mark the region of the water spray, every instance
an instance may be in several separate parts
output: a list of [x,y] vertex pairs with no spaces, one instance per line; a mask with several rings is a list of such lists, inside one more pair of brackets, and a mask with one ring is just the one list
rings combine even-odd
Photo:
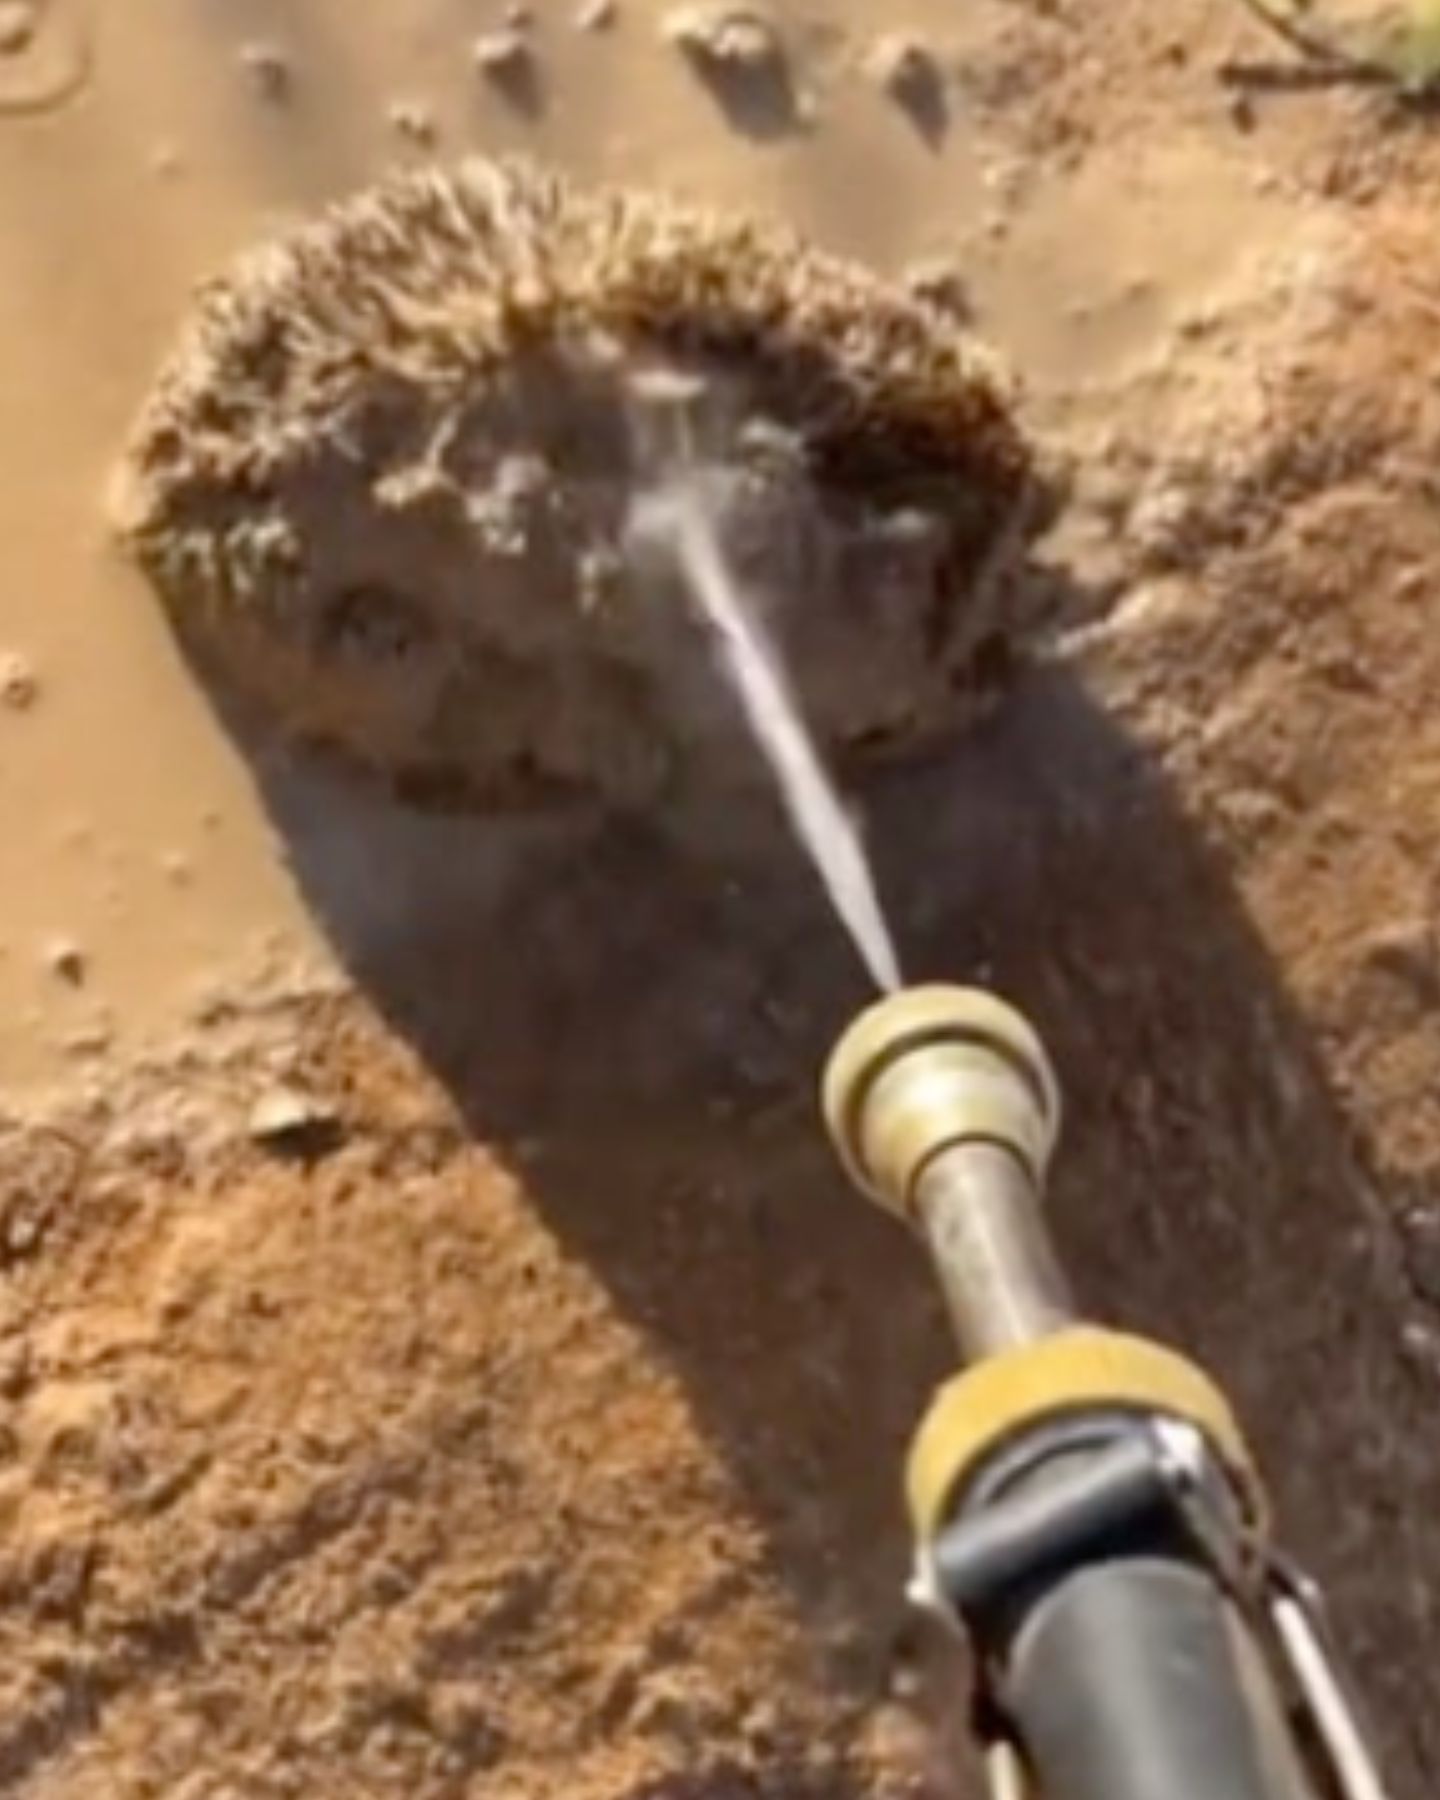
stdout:
[[1043,1185],[1060,1128],[1060,1092],[1042,1043],[1024,1018],[990,993],[928,986],[893,994],[863,1014],[838,1043],[824,1079],[823,1106],[834,1146],[859,1189],[917,1230],[929,1248],[968,1367],[939,1390],[911,1445],[906,1486],[917,1548],[913,1598],[968,1639],[976,1680],[974,1716],[997,1800],[1386,1800],[1333,1650],[1315,1589],[1274,1546],[1266,1490],[1227,1398],[1200,1367],[1159,1343],[1085,1323],[1073,1300],[1043,1220]]
[[782,660],[726,558],[699,478],[679,473],[636,509],[647,533],[668,537],[699,615],[716,637],[720,664],[771,773],[787,817],[875,986],[884,993],[901,987],[899,961],[856,821],[846,808],[812,736]]

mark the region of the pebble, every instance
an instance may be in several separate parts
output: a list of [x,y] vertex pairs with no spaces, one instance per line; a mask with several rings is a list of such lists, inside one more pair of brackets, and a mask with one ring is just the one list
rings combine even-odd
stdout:
[[10,1338],[0,1349],[0,1396],[12,1401],[21,1398],[34,1383],[34,1360],[28,1341],[23,1338]]
[[1223,310],[1212,301],[1201,301],[1186,309],[1176,322],[1175,333],[1179,338],[1188,343],[1200,341],[1215,335],[1222,325],[1224,318]]
[[282,101],[288,97],[293,88],[294,72],[290,60],[280,48],[272,43],[258,42],[243,45],[239,53],[239,62],[263,97],[271,101]]
[[58,938],[47,944],[44,953],[45,966],[51,975],[73,987],[82,986],[87,972],[88,962],[83,948],[73,940],[66,938]]
[[925,104],[931,100],[941,83],[939,66],[929,49],[914,38],[891,33],[877,41],[866,60],[867,71],[878,85],[901,105],[908,107]]
[[665,15],[660,26],[665,40],[701,63],[736,73],[757,73],[772,70],[784,60],[783,48],[775,26],[765,14],[750,7],[693,5],[676,8]]
[[253,1141],[284,1154],[311,1156],[333,1147],[339,1136],[340,1121],[337,1111],[327,1103],[299,1089],[288,1086],[278,1086],[267,1091],[255,1102],[248,1119],[248,1132]]
[[504,22],[507,27],[516,31],[528,30],[534,23],[534,15],[531,6],[524,0],[510,0],[504,11]]
[[892,33],[877,40],[865,61],[866,71],[933,152],[940,148],[948,134],[950,123],[950,100],[944,70],[935,56],[918,38]]
[[44,1229],[44,1220],[26,1211],[18,1211],[7,1219],[5,1226],[5,1247],[10,1256],[18,1258],[28,1256],[37,1248]]
[[584,0],[575,15],[576,28],[585,32],[597,32],[611,29],[617,23],[619,14],[617,0]]
[[1130,510],[1127,531],[1136,547],[1151,556],[1163,556],[1178,552],[1194,511],[1191,495],[1179,482],[1166,482],[1162,480],[1139,494]]
[[393,102],[388,111],[388,122],[397,135],[420,147],[428,148],[434,145],[438,133],[433,112],[425,103],[407,100]]
[[1440,1216],[1431,1207],[1417,1206],[1402,1214],[1400,1220],[1404,1261],[1412,1284],[1421,1298],[1431,1305],[1440,1305]]
[[1417,1318],[1406,1321],[1401,1327],[1401,1345],[1406,1357],[1423,1371],[1433,1376],[1440,1368],[1440,1335],[1429,1321]]
[[710,387],[703,375],[686,370],[657,366],[634,372],[627,385],[635,401],[647,406],[684,411],[694,408],[706,397]]
[[151,173],[162,179],[173,179],[184,173],[184,158],[178,146],[169,142],[161,142],[151,148],[148,158],[148,166]]
[[595,547],[581,554],[577,567],[579,602],[582,612],[592,616],[605,610],[624,589],[624,566],[619,556],[612,550],[602,547]]
[[0,703],[14,711],[26,711],[35,703],[39,693],[39,681],[33,666],[24,656],[16,652],[0,652]]
[[515,78],[532,68],[533,52],[523,36],[513,26],[483,34],[474,41],[471,53],[474,67],[486,77],[499,81]]
[[968,285],[958,265],[948,257],[934,257],[920,260],[907,266],[902,273],[902,282],[909,293],[933,307],[948,314],[961,324],[974,323],[975,309]]
[[1363,954],[1366,966],[1405,985],[1428,994],[1435,988],[1437,980],[1437,947],[1426,918],[1401,919],[1376,930],[1365,944]]
[[104,1056],[113,1048],[115,1040],[114,1023],[101,1019],[79,1028],[62,1039],[62,1049],[67,1057],[78,1059],[94,1058]]
[[0,0],[0,56],[18,56],[29,48],[35,37],[39,24],[38,8],[33,0]]

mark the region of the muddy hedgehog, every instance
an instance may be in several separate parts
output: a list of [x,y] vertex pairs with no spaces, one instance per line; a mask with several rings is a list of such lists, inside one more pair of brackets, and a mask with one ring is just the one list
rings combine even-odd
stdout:
[[787,658],[814,731],[832,755],[901,748],[950,721],[965,701],[977,645],[997,632],[977,579],[1034,493],[1031,465],[990,360],[942,309],[809,246],[787,229],[631,191],[583,191],[535,166],[472,160],[453,170],[401,173],[247,260],[207,290],[133,432],[117,490],[121,529],[200,666],[299,740],[340,753],[420,804],[511,810],[579,802],[621,809],[662,807],[730,766],[720,746],[737,736],[679,591],[626,536],[636,498],[678,458],[703,465],[729,550]]

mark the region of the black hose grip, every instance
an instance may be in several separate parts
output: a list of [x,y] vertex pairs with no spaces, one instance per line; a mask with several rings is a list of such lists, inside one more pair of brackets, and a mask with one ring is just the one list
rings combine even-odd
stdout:
[[996,1673],[995,1698],[1013,1722],[1046,1800],[1294,1800],[1315,1800],[1315,1791],[1300,1769],[1267,1671],[1224,1595],[1205,1570],[1160,1555],[1102,1562],[1072,1574],[1036,1603],[1019,1626]]

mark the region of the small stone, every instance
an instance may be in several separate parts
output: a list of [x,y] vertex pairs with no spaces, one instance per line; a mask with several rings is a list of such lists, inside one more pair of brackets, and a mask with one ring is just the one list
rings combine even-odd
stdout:
[[34,0],[0,0],[0,56],[17,56],[27,50],[33,41],[39,24],[38,10]]
[[903,271],[902,279],[907,291],[916,298],[954,318],[958,324],[973,324],[975,317],[975,310],[968,286],[958,266],[948,258],[934,257],[914,262]]
[[533,67],[533,51],[522,35],[513,26],[503,29],[483,34],[474,41],[471,52],[473,64],[481,74],[495,81],[514,80]]
[[45,966],[52,975],[74,987],[82,985],[87,972],[87,960],[83,949],[71,939],[56,939],[46,946],[44,956]]
[[1131,508],[1127,528],[1128,534],[1136,548],[1151,559],[1164,559],[1178,554],[1195,515],[1195,509],[1191,494],[1181,482],[1161,479],[1140,493]]
[[22,1398],[33,1384],[34,1376],[33,1358],[28,1341],[22,1338],[8,1339],[0,1351],[0,1397],[13,1401]]
[[338,1146],[342,1134],[339,1115],[331,1105],[294,1087],[278,1086],[264,1093],[252,1107],[248,1122],[248,1132],[253,1141],[280,1154],[291,1155],[308,1160],[324,1155]]
[[4,1240],[7,1255],[12,1258],[22,1258],[28,1256],[38,1248],[44,1230],[45,1220],[43,1216],[24,1208],[16,1208],[5,1221]]
[[389,109],[388,122],[396,134],[419,147],[430,148],[436,142],[437,131],[434,115],[429,107],[421,102],[403,100],[394,102]]
[[575,15],[576,29],[585,32],[598,32],[612,29],[618,20],[619,12],[617,0],[584,0]]
[[893,33],[878,40],[867,59],[866,67],[872,78],[904,114],[931,149],[938,149],[947,135],[949,124],[949,100],[944,73],[933,53],[917,39]]
[[691,371],[658,366],[638,371],[630,378],[629,388],[636,401],[650,407],[688,411],[697,406],[708,394],[708,384],[703,376]]
[[1430,1207],[1416,1206],[1403,1213],[1400,1218],[1400,1233],[1405,1265],[1412,1285],[1419,1297],[1431,1305],[1440,1305],[1440,1214]]
[[809,466],[804,438],[799,432],[765,416],[755,416],[744,421],[737,433],[737,442],[748,461],[775,474],[806,479]]
[[478,74],[517,111],[532,118],[539,115],[543,106],[540,65],[534,50],[524,35],[512,27],[482,35],[472,46],[472,58]]
[[666,41],[697,62],[736,73],[756,74],[772,70],[784,60],[783,48],[776,27],[764,13],[752,8],[723,5],[694,5],[677,8],[666,14],[662,22],[662,33]]
[[265,99],[276,102],[286,99],[293,90],[294,73],[291,61],[279,47],[271,43],[257,42],[242,46],[239,55],[240,64]]
[[782,1708],[775,1698],[767,1695],[753,1700],[746,1711],[742,1727],[747,1743],[756,1755],[768,1759],[773,1758],[784,1739],[785,1717]]
[[64,1038],[62,1048],[67,1057],[75,1059],[87,1059],[105,1055],[114,1046],[115,1032],[113,1023],[102,1018],[81,1027]]
[[623,591],[624,565],[620,557],[612,550],[602,547],[595,547],[583,553],[577,567],[580,610],[592,617],[606,610]]
[[1437,946],[1426,918],[1399,919],[1374,931],[1365,944],[1363,954],[1365,966],[1427,997],[1433,994],[1437,983]]
[[39,681],[32,664],[19,652],[0,652],[0,703],[14,711],[26,711],[32,707],[39,695]]
[[504,23],[510,30],[521,31],[529,29],[534,23],[534,15],[531,6],[524,0],[510,0],[504,11]]
[[878,40],[866,59],[866,67],[873,80],[886,92],[903,105],[909,105],[923,94],[927,95],[932,91],[939,77],[938,67],[931,52],[918,39],[892,33]]
[[1197,342],[1214,336],[1224,322],[1222,309],[1212,302],[1202,301],[1186,309],[1176,322],[1175,329],[1177,336],[1187,342]]
[[667,1740],[678,1747],[693,1749],[697,1745],[700,1734],[694,1706],[688,1695],[662,1680],[649,1684],[633,1708],[631,1721],[636,1735]]
[[184,159],[177,145],[169,142],[161,142],[152,147],[148,157],[148,166],[152,174],[163,179],[173,179],[184,173]]
[[1409,1361],[1425,1373],[1433,1376],[1440,1368],[1440,1335],[1428,1320],[1413,1318],[1403,1323],[1400,1334],[1402,1350]]

